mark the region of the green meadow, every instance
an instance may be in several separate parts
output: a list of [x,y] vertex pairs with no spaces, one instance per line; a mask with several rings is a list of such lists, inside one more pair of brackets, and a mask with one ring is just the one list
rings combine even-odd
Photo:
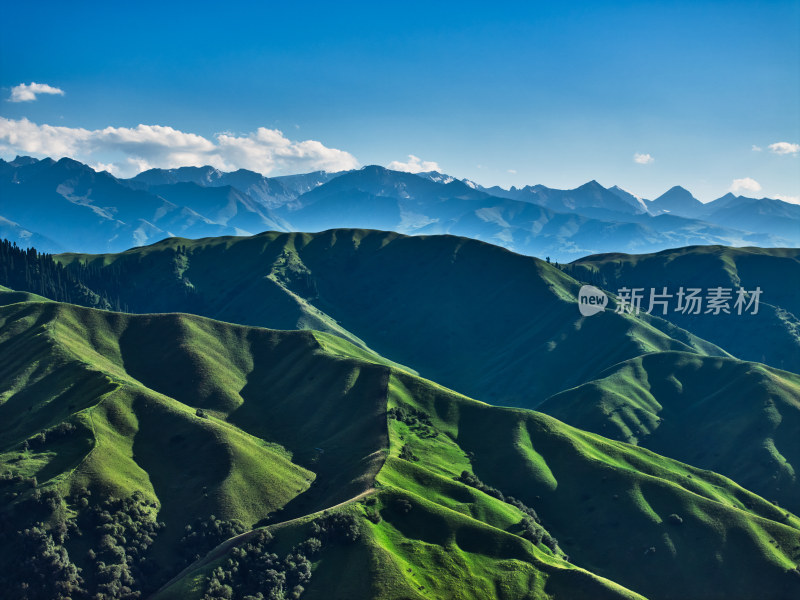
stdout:
[[[279,574],[260,583],[276,597],[329,598],[791,598],[800,588],[800,579],[793,570],[800,557],[800,518],[731,479],[624,441],[575,428],[540,412],[489,405],[456,393],[337,335],[307,331],[281,331],[236,325],[185,314],[122,314],[45,301],[32,295],[2,291],[0,313],[1,450],[4,587],[11,597],[30,597],[30,581],[55,597],[86,596],[178,598],[236,597],[252,583],[243,573]],[[11,541],[46,546],[47,563],[21,560]],[[350,533],[343,538],[323,529],[331,515],[337,515]],[[745,363],[686,352],[673,354],[688,360]],[[764,368],[778,386],[795,384],[789,375]],[[275,556],[271,569],[257,562]],[[30,578],[48,572],[46,582]]]

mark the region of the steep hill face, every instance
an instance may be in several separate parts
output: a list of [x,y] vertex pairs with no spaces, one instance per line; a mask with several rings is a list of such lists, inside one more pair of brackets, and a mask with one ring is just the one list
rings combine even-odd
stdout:
[[[675,312],[673,303],[665,318],[685,329],[724,348],[738,358],[761,362],[800,374],[800,287],[800,249],[733,248],[718,246],[680,248],[644,255],[609,254],[586,257],[566,266],[565,270],[579,280],[590,282],[614,292],[624,286],[644,288],[648,294],[652,287],[660,293],[665,286],[668,293],[676,294],[680,288],[700,288],[704,297],[709,288],[721,287],[731,289],[733,298],[728,307],[731,314],[706,314],[707,306],[703,306],[699,315]],[[758,314],[737,315],[733,306],[739,286],[749,291],[761,288]]]
[[[343,355],[348,348],[358,357],[360,350],[309,332],[278,332],[234,326],[185,315],[130,316],[53,303],[21,302],[18,294],[0,292],[0,307],[1,409],[0,460],[3,469],[1,515],[3,588],[10,598],[22,597],[21,583],[28,581],[37,597],[102,593],[115,597],[126,589],[150,593],[191,558],[262,522],[309,514],[369,492],[386,457],[390,369]],[[632,598],[634,594],[565,562],[560,556],[475,518],[447,516],[443,525],[455,532],[499,538],[500,547],[458,551],[466,564],[453,563],[449,573],[495,597],[499,565],[520,567],[514,590],[533,580],[543,590],[579,589],[585,597]],[[411,577],[401,567],[408,557],[377,532],[364,534],[365,545],[346,549],[346,582],[365,581],[384,598],[411,592],[413,578],[437,581],[437,570],[419,559],[413,564],[423,572]],[[324,597],[332,568],[342,585],[336,550],[327,550],[316,595]],[[35,545],[26,554],[18,548],[41,540],[60,554],[58,569],[47,566]],[[429,503],[413,515],[441,519],[441,508]],[[366,554],[378,561],[357,572],[358,557]],[[515,508],[493,507],[507,521]],[[368,531],[362,512],[354,526]],[[113,528],[102,528],[103,510]],[[37,531],[15,532],[40,522]]]
[[26,247],[34,247],[43,252],[61,252],[65,250],[60,244],[40,234],[33,232],[6,218],[0,217],[0,239],[12,240]]
[[256,201],[249,195],[230,186],[205,187],[189,182],[149,187],[150,192],[179,205],[185,206],[208,217],[212,222],[234,229],[239,233],[258,232],[269,229],[274,230],[287,230],[289,226],[261,203]]
[[[394,401],[430,417],[433,434],[424,427],[390,420],[390,441],[405,445],[419,461],[403,462],[392,454],[377,479],[421,493],[440,492],[443,504],[454,510],[476,510],[448,491],[452,473],[465,469],[486,485],[532,508],[572,561],[650,598],[709,598],[790,597],[799,582],[786,569],[800,554],[795,517],[722,477],[632,446],[574,429],[545,415],[525,410],[493,407],[467,399],[412,376],[400,373],[394,379]],[[783,557],[772,564],[762,563],[764,576],[749,574],[751,556],[742,548],[767,544],[775,549],[775,534],[787,541]]]
[[800,206],[780,200],[765,198],[758,199],[728,194],[704,206],[703,218],[722,225],[752,231],[768,231],[789,241],[794,245],[800,245]]
[[[175,239],[116,255],[62,255],[57,259],[68,267],[83,264],[100,271],[96,292],[103,286],[102,270],[121,274],[117,288],[105,291],[135,312],[185,311],[239,323],[286,329],[309,328],[330,332],[396,361],[450,387],[492,403],[533,407],[554,393],[590,380],[610,365],[652,351],[677,350],[724,356],[725,352],[661,320],[618,315],[611,311],[585,320],[575,304],[579,284],[550,264],[472,240],[447,236],[411,237],[390,233],[355,230],[336,230],[315,234],[265,234],[249,238],[223,238],[194,241]],[[155,285],[161,293],[150,293]]]
[[135,189],[144,189],[159,193],[174,186],[186,188],[186,183],[195,188],[213,189],[218,188],[231,188],[246,197],[248,201],[268,210],[290,202],[298,196],[298,192],[274,178],[268,178],[258,173],[243,169],[225,173],[206,165],[206,167],[184,167],[173,169],[152,169],[145,171],[130,179],[121,181],[126,185]]
[[669,352],[650,354],[615,365],[599,379],[555,395],[540,406],[539,410],[579,428],[650,449],[660,454],[728,476],[747,488],[796,512],[800,511],[800,487],[796,474],[800,460],[800,376],[758,364],[729,359]]
[[564,190],[549,188],[542,185],[529,186],[519,189],[513,188],[509,191],[493,188],[497,195],[533,203],[546,207],[557,212],[573,212],[593,217],[606,218],[625,215],[641,214],[646,212],[642,204],[603,187],[598,182],[593,180],[572,190]]
[[[186,526],[215,519],[244,530],[272,517],[293,502],[310,511],[340,503],[370,488],[388,442],[385,418],[388,368],[326,353],[312,332],[278,332],[233,326],[185,315],[129,316],[49,302],[22,302],[16,293],[0,292],[0,327],[0,461],[2,496],[4,591],[35,575],[24,567],[19,579],[9,574],[18,554],[9,551],[18,543],[15,532],[42,521],[60,531],[61,524],[77,519],[72,527],[87,526],[86,539],[73,535],[64,547],[83,570],[88,587],[102,592],[103,572],[84,556],[90,547],[109,564],[129,564],[141,590],[171,574],[195,553],[193,543],[181,542]],[[133,530],[114,542],[103,542],[90,525],[94,509],[100,512],[116,499],[131,498],[143,507],[133,528],[152,526],[143,545],[133,544]],[[51,508],[38,507],[43,493]]]
[[[115,597],[139,590],[149,592],[175,574],[157,598],[215,598],[227,584],[240,596],[252,589],[251,573],[262,590],[295,590],[301,597],[452,598],[454,591],[465,598],[752,598],[791,598],[800,588],[793,570],[800,551],[800,520],[725,478],[632,446],[575,429],[549,417],[526,410],[497,408],[469,399],[379,360],[364,360],[364,351],[335,337],[311,332],[280,332],[232,325],[187,315],[124,315],[50,302],[30,302],[18,294],[0,292],[0,445],[3,589],[20,598],[20,581],[32,582],[48,597],[98,592]],[[315,512],[344,502],[325,515]],[[40,524],[18,535],[18,527]]]

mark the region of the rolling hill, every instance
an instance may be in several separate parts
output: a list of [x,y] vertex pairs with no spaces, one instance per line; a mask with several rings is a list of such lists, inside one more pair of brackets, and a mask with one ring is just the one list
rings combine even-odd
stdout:
[[[38,500],[45,489],[54,491],[69,504],[59,503],[49,520],[74,517],[87,494],[91,502],[136,496],[148,506],[154,505],[165,528],[148,546],[153,563],[169,570],[179,567],[183,558],[179,546],[185,527],[212,515],[226,522],[238,521],[247,529],[278,511],[311,487],[303,502],[334,504],[369,489],[369,476],[382,462],[381,450],[386,444],[385,406],[381,405],[381,391],[386,389],[386,370],[377,364],[356,362],[323,352],[319,341],[312,332],[284,333],[230,326],[187,315],[128,316],[50,302],[24,302],[18,293],[0,292],[3,301],[0,349],[2,356],[0,398],[4,525],[18,507],[24,515],[31,512],[26,499]],[[88,549],[75,535],[68,549],[89,574],[94,569],[82,558]],[[5,566],[13,560],[7,538],[2,554]],[[96,585],[101,575],[89,575],[89,583]],[[316,401],[324,395],[329,412]],[[11,532],[29,524],[13,522]],[[312,469],[299,466],[297,456]],[[148,574],[144,564],[133,563]]]
[[[329,332],[388,358],[458,391],[497,404],[534,407],[554,393],[595,378],[604,368],[649,351],[676,350],[723,356],[728,353],[658,318],[637,318],[608,311],[591,319],[582,318],[575,305],[579,283],[551,264],[473,240],[448,236],[406,236],[378,231],[336,230],[315,234],[267,233],[247,238],[218,238],[192,241],[178,238],[115,255],[60,255],[55,259],[68,269],[87,269],[98,274],[86,284],[101,296],[116,298],[133,312],[190,312],[230,322],[284,329],[306,328]],[[107,288],[103,274],[117,274],[113,287]],[[588,347],[594,351],[574,359]]]
[[[224,597],[257,584],[247,574],[259,575],[260,589],[311,598],[573,598],[792,598],[800,588],[795,564],[800,556],[800,520],[720,475],[671,460],[635,446],[581,431],[537,412],[484,405],[420,378],[335,336],[307,331],[275,331],[234,325],[182,314],[127,315],[38,300],[30,295],[0,291],[0,383],[0,447],[4,588],[19,598],[18,581],[59,594],[78,588],[119,598],[160,587],[157,598]],[[24,550],[12,554],[9,536]],[[26,579],[31,570],[47,577]]]
[[650,449],[660,454],[728,476],[749,489],[796,512],[800,511],[800,483],[797,478],[800,453],[800,376],[754,363],[725,358],[707,357],[677,352],[665,352],[645,355],[615,365],[596,380],[555,395],[540,406],[539,410],[579,428]]
[[741,286],[750,291],[760,287],[762,291],[758,314],[738,315],[730,306],[731,314],[706,314],[703,307],[701,314],[684,314],[671,309],[665,318],[700,337],[721,346],[738,358],[765,363],[774,367],[800,374],[800,294],[800,250],[789,248],[735,248],[716,246],[701,246],[672,249],[653,254],[629,255],[618,253],[586,257],[566,266],[564,270],[580,280],[589,282],[614,292],[625,286],[661,290],[666,286],[668,293],[676,294],[680,287],[707,289],[717,287],[729,288],[734,292]]

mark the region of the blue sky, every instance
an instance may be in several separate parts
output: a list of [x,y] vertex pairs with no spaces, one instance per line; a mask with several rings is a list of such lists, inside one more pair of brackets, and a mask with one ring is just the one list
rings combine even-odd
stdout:
[[[0,30],[0,155],[8,159],[17,153],[69,155],[127,176],[142,168],[207,162],[223,168],[247,167],[270,174],[371,164],[416,166],[409,154],[446,172],[487,185],[539,184],[571,188],[593,179],[651,198],[680,183],[706,202],[733,189],[744,195],[800,197],[800,0],[780,2],[401,3],[378,7],[364,3],[147,3],[5,3]],[[34,82],[64,93],[32,93],[41,88],[16,88]]]

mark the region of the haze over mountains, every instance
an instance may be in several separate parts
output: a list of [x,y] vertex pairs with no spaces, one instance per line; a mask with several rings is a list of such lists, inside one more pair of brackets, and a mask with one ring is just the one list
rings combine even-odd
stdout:
[[43,251],[109,252],[156,241],[172,235],[191,237],[256,234],[262,231],[317,231],[334,227],[373,228],[411,234],[455,234],[491,242],[524,254],[548,257],[563,262],[598,252],[653,252],[673,247],[702,244],[778,246],[800,246],[800,207],[779,200],[738,197],[730,194],[704,205],[676,186],[654,201],[643,200],[615,186],[608,189],[593,181],[572,190],[557,190],[538,185],[512,189],[488,188],[437,173],[409,174],[372,166],[356,171],[337,173],[322,172],[270,178],[245,169],[225,174],[208,166],[150,170],[124,181],[69,159],[54,160],[20,157],[10,162],[0,161],[0,234],[22,245],[33,245]]

